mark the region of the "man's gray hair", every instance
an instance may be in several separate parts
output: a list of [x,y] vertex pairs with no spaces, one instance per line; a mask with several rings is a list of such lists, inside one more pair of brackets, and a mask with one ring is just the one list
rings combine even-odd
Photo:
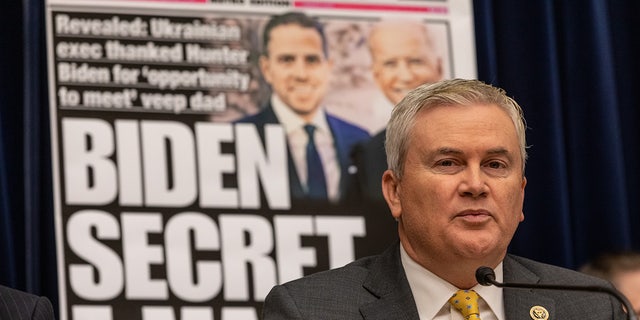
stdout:
[[420,110],[439,106],[456,105],[471,105],[475,104],[488,105],[497,105],[507,113],[513,121],[518,137],[522,162],[522,171],[523,175],[527,157],[526,134],[526,122],[521,108],[516,101],[506,95],[504,90],[487,84],[478,80],[456,79],[451,79],[429,84],[424,84],[412,90],[394,107],[387,128],[385,145],[388,168],[393,171],[397,178],[401,178],[404,170],[404,162],[416,117]]

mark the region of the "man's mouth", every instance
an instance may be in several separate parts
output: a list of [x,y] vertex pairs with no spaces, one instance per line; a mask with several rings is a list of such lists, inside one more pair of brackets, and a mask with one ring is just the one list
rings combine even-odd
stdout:
[[482,222],[492,217],[489,211],[481,209],[471,209],[469,210],[465,210],[461,212],[456,215],[456,218],[461,218],[468,222],[474,223],[475,222]]

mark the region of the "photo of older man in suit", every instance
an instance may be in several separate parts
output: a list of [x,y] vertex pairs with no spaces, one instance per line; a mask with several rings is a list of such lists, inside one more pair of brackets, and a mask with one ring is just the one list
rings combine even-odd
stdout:
[[0,286],[0,319],[5,320],[54,320],[55,318],[51,302],[45,297],[41,297],[4,286]]
[[[355,145],[352,151],[353,173],[347,197],[350,204],[363,209],[371,223],[367,225],[367,233],[379,235],[375,238],[376,244],[369,247],[385,247],[397,238],[397,233],[388,208],[382,194],[381,182],[382,176],[387,167],[387,161],[384,144],[386,137],[386,126],[394,105],[400,102],[407,92],[422,84],[437,82],[444,77],[443,59],[436,49],[432,30],[421,21],[409,20],[389,20],[375,23],[369,32],[368,41],[369,52],[371,56],[371,73],[379,91],[375,96],[372,104],[375,123],[379,125],[371,139]],[[368,251],[368,255],[376,251]]]
[[271,17],[266,25],[263,34],[263,52],[259,61],[262,74],[265,80],[272,87],[272,94],[269,101],[259,113],[241,119],[236,123],[253,123],[263,135],[263,127],[268,124],[281,124],[287,136],[290,190],[293,201],[339,203],[348,185],[348,171],[350,163],[350,151],[355,144],[370,137],[365,130],[327,113],[322,104],[328,85],[332,64],[327,52],[327,44],[322,25],[315,20],[300,12],[291,12]]
[[369,34],[368,41],[369,51],[372,59],[371,72],[380,92],[373,102],[374,112],[380,120],[380,127],[370,140],[357,145],[353,152],[354,162],[358,170],[356,176],[357,184],[356,189],[360,199],[368,203],[375,202],[374,206],[385,208],[380,183],[383,173],[387,168],[387,161],[384,148],[384,142],[386,135],[385,127],[393,108],[404,96],[407,92],[424,83],[432,83],[443,79],[443,61],[436,50],[433,37],[425,24],[417,21],[405,21],[391,20],[376,23],[372,28]]

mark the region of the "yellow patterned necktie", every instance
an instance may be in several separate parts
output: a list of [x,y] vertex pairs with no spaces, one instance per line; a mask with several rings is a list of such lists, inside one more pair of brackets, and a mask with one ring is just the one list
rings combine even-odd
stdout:
[[478,301],[479,295],[475,291],[471,290],[459,290],[449,299],[449,303],[463,315],[464,319],[471,320],[480,320],[479,311]]

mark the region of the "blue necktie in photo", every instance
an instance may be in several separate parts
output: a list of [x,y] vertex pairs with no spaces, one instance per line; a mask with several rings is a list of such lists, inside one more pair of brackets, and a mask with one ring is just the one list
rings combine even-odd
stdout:
[[306,148],[307,176],[307,194],[309,198],[316,200],[327,200],[327,193],[326,180],[321,159],[315,144],[314,134],[316,127],[307,123],[304,128],[308,136],[308,142]]

